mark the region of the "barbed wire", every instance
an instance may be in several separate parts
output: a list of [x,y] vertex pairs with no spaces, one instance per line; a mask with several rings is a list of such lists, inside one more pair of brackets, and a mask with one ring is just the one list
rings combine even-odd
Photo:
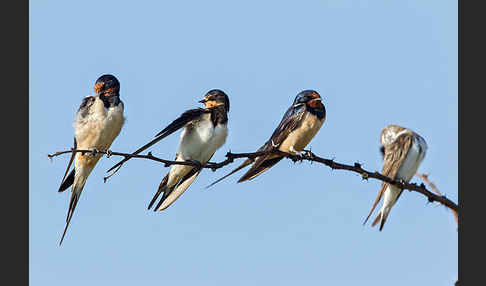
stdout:
[[[108,157],[115,156],[122,156],[126,158],[136,158],[152,160],[161,163],[166,167],[173,165],[186,165],[210,169],[214,171],[227,165],[233,163],[235,159],[244,158],[254,158],[265,155],[276,154],[288,158],[294,162],[301,161],[308,161],[321,163],[333,169],[341,170],[345,170],[357,173],[361,175],[363,180],[367,180],[372,178],[389,183],[405,190],[414,191],[426,196],[429,202],[437,202],[447,207],[453,211],[457,222],[457,218],[460,209],[459,205],[455,203],[440,193],[430,181],[428,181],[427,176],[420,176],[436,193],[429,191],[423,183],[419,185],[415,183],[408,183],[402,180],[395,180],[389,177],[383,175],[377,171],[371,172],[363,169],[361,164],[356,161],[353,165],[349,165],[336,162],[332,159],[323,158],[308,150],[304,150],[300,155],[290,154],[276,149],[274,150],[248,153],[237,153],[227,152],[226,159],[220,162],[209,162],[204,164],[194,161],[177,161],[162,159],[155,156],[150,152],[145,155],[136,155],[108,150],[82,150],[72,149],[70,150],[57,152],[53,154],[47,154],[51,160],[55,157],[64,154],[81,152],[83,154],[90,153],[94,155],[99,154],[103,154]],[[120,165],[113,173],[103,179],[105,181],[116,173],[123,165]]]

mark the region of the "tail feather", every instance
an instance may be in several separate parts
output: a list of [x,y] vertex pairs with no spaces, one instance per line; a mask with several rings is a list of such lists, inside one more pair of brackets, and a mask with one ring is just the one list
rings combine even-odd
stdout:
[[376,198],[368,215],[364,221],[363,224],[364,226],[368,220],[375,209],[378,203],[381,199],[389,183],[383,182],[380,188]]
[[61,245],[66,233],[73,215],[82,192],[85,185],[87,179],[100,157],[98,157],[95,161],[85,166],[83,161],[77,158],[76,163],[75,169],[71,172],[70,176],[66,180],[67,183],[70,177],[73,177],[72,189],[71,194],[68,211],[66,219],[66,225],[62,236],[59,245]]
[[163,196],[157,205],[154,211],[161,211],[165,209],[171,205],[178,197],[184,193],[186,189],[190,186],[202,169],[198,168],[192,168],[189,172],[172,187],[165,186],[165,188]]
[[384,200],[382,208],[380,210],[378,215],[374,221],[372,225],[373,227],[379,223],[377,222],[381,222],[380,225],[379,229],[381,232],[383,228],[385,223],[386,222],[392,208],[396,202],[403,192],[403,190],[393,186],[389,186],[387,190],[385,191],[384,196]]
[[380,223],[379,231],[382,231],[383,228],[389,214],[390,209],[381,209],[374,221],[373,220],[372,227],[373,227],[377,225],[380,221]]
[[380,211],[375,219],[372,224],[372,228],[373,227],[380,221],[382,216],[382,212]]
[[[137,155],[143,151],[150,147],[162,139],[169,135],[170,135],[170,133],[162,134],[159,133],[156,138],[152,140],[132,153],[132,155]],[[120,166],[133,157],[125,157],[125,158],[106,171],[109,172]]]
[[379,231],[382,231],[384,225],[386,221],[386,217],[383,217],[381,221],[381,222],[380,226]]
[[73,188],[70,200],[69,207],[66,219],[66,224],[60,241],[59,244],[61,246],[71,220],[74,212],[76,208],[77,204],[78,201],[82,191],[82,188],[78,188],[74,187]]
[[58,192],[62,192],[69,188],[74,182],[75,173],[75,169],[73,169],[67,178],[63,179],[63,180],[59,188]]
[[274,158],[262,160],[260,164],[255,163],[246,174],[243,175],[238,181],[238,183],[254,179],[256,177],[269,169],[281,160],[284,158],[280,156]]
[[[61,185],[58,191],[59,192],[61,192],[65,190],[74,183],[74,168],[71,172],[67,178],[66,180],[66,176],[74,160],[76,153],[72,152],[69,163],[68,164],[64,175],[62,181]],[[74,140],[74,149],[78,148],[77,147],[77,143],[75,138]]]
[[255,160],[253,159],[247,159],[239,166],[226,175],[217,180],[206,187],[207,188],[208,188],[223,180],[233,174],[242,169],[250,164]]
[[164,189],[162,198],[160,200],[154,209],[154,212],[156,212],[163,203],[166,200],[170,193],[172,193],[172,192],[176,186],[174,185],[175,186],[168,188],[170,187],[164,186],[163,189]]
[[162,180],[159,185],[158,189],[156,193],[151,201],[148,206],[148,210],[150,210],[152,206],[155,202],[159,196],[160,194],[160,193],[164,192],[165,194],[165,191],[164,191],[168,181],[169,172]]

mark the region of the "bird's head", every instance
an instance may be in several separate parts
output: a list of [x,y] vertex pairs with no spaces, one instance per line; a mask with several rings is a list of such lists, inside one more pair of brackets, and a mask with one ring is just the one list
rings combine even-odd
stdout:
[[394,142],[398,136],[406,132],[411,132],[411,131],[401,126],[392,124],[387,126],[381,131],[380,137],[380,141],[381,145],[386,147]]
[[108,74],[107,74],[100,76],[96,81],[94,87],[94,92],[95,90],[96,94],[101,96],[108,97],[115,95],[119,96],[120,84],[116,77],[112,75]]
[[317,92],[313,90],[304,90],[297,95],[294,101],[294,105],[301,104],[303,103],[312,108],[318,108],[323,107],[322,100],[322,99],[318,92]]
[[229,112],[230,106],[229,99],[227,95],[222,91],[218,89],[214,89],[207,92],[203,99],[199,101],[199,102],[204,104],[207,109],[219,106],[223,106],[225,108],[226,112]]
[[296,106],[305,105],[309,111],[317,115],[321,118],[325,116],[325,108],[322,102],[322,99],[318,92],[317,92],[313,90],[304,90],[299,93],[296,97],[293,105]]

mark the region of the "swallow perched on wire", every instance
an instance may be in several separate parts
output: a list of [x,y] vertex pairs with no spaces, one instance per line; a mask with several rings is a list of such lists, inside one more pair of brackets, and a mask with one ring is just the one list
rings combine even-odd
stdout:
[[[116,77],[110,74],[106,74],[99,77],[96,81],[94,86],[95,96],[88,96],[84,98],[76,114],[73,126],[74,128],[74,149],[87,150],[108,150],[115,138],[119,135],[125,119],[123,115],[124,105],[120,98],[120,84]],[[66,221],[66,225],[59,245],[61,245],[74,212],[78,201],[87,179],[94,167],[102,156],[102,154],[87,153],[83,154],[79,152],[72,155],[67,167],[58,192],[62,192],[72,185],[72,189]],[[71,166],[74,160],[74,167],[67,177],[66,176]]]
[[[206,164],[212,157],[215,152],[225,143],[227,135],[227,125],[228,119],[227,114],[230,108],[229,98],[222,90],[214,89],[208,92],[200,102],[204,104],[205,108],[201,108],[188,110],[157,134],[155,139],[141,147],[132,154],[138,154],[179,129],[183,128],[180,138],[180,142],[176,156],[176,161],[190,161],[195,162],[200,165]],[[162,180],[155,195],[149,204],[148,208],[149,210],[161,194],[163,195],[153,211],[162,211],[171,205],[192,183],[202,170],[200,167],[185,165],[173,165],[167,174]],[[129,159],[129,157],[124,159],[109,169],[108,172],[120,166]]]
[[[297,95],[293,103],[288,109],[280,123],[274,131],[269,140],[256,151],[269,151],[275,148],[283,152],[300,155],[302,151],[317,133],[325,121],[326,115],[326,111],[319,94],[313,90],[304,90]],[[253,165],[238,181],[238,183],[253,179],[273,166],[281,160],[284,156],[276,154],[271,154],[249,159],[248,159],[235,169],[228,174],[209,185],[209,187],[217,183],[241,169],[253,163]]]
[[[384,161],[384,165],[382,170],[382,174],[393,179],[403,181],[408,183],[415,174],[426,153],[427,145],[425,141],[421,136],[409,129],[396,125],[389,125],[381,131],[380,140],[381,146],[380,150],[383,156]],[[368,215],[363,224],[365,224],[371,215],[383,195],[384,197],[383,204],[376,218],[372,224],[373,227],[381,221],[379,230],[381,231],[393,206],[401,195],[403,190],[386,182],[382,182],[382,184],[375,201]]]

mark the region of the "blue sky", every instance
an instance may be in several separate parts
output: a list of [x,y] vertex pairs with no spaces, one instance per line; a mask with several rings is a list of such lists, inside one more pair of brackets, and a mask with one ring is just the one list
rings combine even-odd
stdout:
[[[208,1],[30,1],[30,131],[29,273],[31,285],[137,285],[142,282],[176,285],[450,285],[457,279],[458,256],[456,223],[445,207],[427,203],[425,198],[417,193],[406,191],[392,211],[383,232],[362,223],[370,208],[380,185],[376,180],[362,181],[359,175],[305,162],[297,165],[286,159],[253,181],[236,185],[239,174],[207,190],[205,186],[231,170],[236,164],[214,172],[205,170],[182,197],[166,211],[155,213],[146,208],[167,168],[155,162],[133,159],[107,182],[103,183],[104,172],[120,158],[102,158],[88,180],[62,247],[58,246],[68,206],[69,193],[56,193],[70,155],[58,157],[51,163],[45,155],[72,147],[74,115],[83,97],[92,94],[94,81],[104,73],[114,74],[121,81],[121,98],[125,104],[126,125],[111,147],[113,151],[130,152],[145,143],[185,110],[201,106],[197,101],[211,88],[223,89],[230,97],[229,133],[226,143],[212,159],[220,162],[227,151],[253,152],[268,138],[299,91],[312,88],[320,93],[327,110],[327,119],[321,130],[309,145],[316,154],[350,164],[359,160],[368,171],[381,170],[382,164],[379,152],[379,132],[388,124],[398,124],[412,129],[424,137],[430,147],[418,171],[428,173],[440,190],[457,203],[458,196],[457,51],[457,1]],[[174,158],[179,138],[179,131],[150,148],[154,155],[169,159]]]

